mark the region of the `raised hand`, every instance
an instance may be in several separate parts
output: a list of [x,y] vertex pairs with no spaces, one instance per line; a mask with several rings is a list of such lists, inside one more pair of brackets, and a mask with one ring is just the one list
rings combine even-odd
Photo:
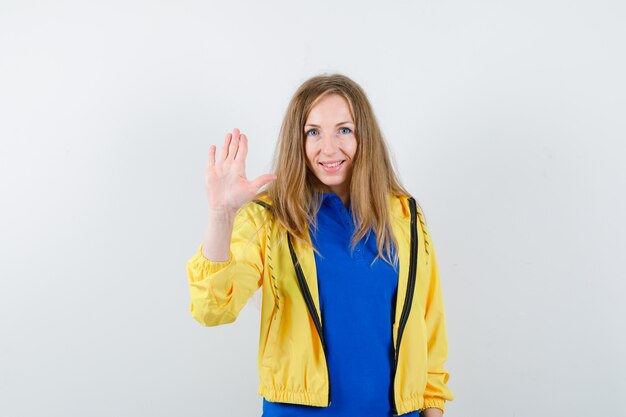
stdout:
[[245,161],[248,150],[248,141],[246,136],[240,132],[236,127],[232,132],[227,134],[220,152],[219,158],[216,159],[216,145],[210,145],[208,156],[208,163],[205,173],[205,186],[210,210],[224,210],[228,212],[236,212],[241,206],[254,197],[260,188],[276,178],[275,174],[264,174],[251,181],[247,180],[245,169]]

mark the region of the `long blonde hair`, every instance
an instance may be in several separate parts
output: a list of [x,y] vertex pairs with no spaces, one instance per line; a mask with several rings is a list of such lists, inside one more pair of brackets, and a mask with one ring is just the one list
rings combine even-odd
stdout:
[[312,108],[323,96],[336,93],[347,100],[354,121],[357,146],[350,185],[350,198],[355,229],[351,241],[351,250],[371,229],[375,235],[379,257],[393,266],[397,260],[397,251],[392,255],[391,245],[397,245],[391,226],[389,199],[391,195],[409,196],[409,194],[400,183],[391,163],[387,147],[373,111],[365,92],[356,82],[341,74],[317,75],[305,81],[297,90],[289,103],[281,128],[275,152],[272,171],[278,176],[262,193],[270,197],[273,214],[291,236],[309,246],[308,226],[316,227],[316,216],[321,204],[322,192],[328,192],[307,166],[304,144],[305,138],[304,126]]

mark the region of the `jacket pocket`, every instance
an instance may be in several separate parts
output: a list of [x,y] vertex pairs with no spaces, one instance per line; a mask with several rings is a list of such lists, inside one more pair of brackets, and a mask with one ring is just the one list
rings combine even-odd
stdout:
[[261,366],[270,368],[273,367],[273,362],[275,361],[276,349],[276,345],[280,326],[281,318],[281,313],[279,308],[275,304],[268,326],[268,332],[262,359]]

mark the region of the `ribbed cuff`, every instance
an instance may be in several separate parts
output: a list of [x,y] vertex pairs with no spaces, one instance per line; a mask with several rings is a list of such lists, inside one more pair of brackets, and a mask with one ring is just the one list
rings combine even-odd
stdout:
[[438,408],[442,410],[442,412],[445,412],[445,400],[437,398],[425,398],[424,400],[424,404],[423,408]]
[[229,252],[229,258],[225,261],[212,261],[205,257],[202,252],[202,244],[200,244],[199,248],[193,256],[187,261],[187,266],[189,282],[196,282],[205,279],[210,275],[215,273],[227,267],[232,261],[233,257],[232,252]]

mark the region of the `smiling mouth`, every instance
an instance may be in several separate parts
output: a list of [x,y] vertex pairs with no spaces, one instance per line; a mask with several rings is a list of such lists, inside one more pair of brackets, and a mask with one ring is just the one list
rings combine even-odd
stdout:
[[318,163],[321,165],[328,168],[333,168],[339,166],[345,162],[345,160],[341,160],[343,161],[338,161],[331,163]]

